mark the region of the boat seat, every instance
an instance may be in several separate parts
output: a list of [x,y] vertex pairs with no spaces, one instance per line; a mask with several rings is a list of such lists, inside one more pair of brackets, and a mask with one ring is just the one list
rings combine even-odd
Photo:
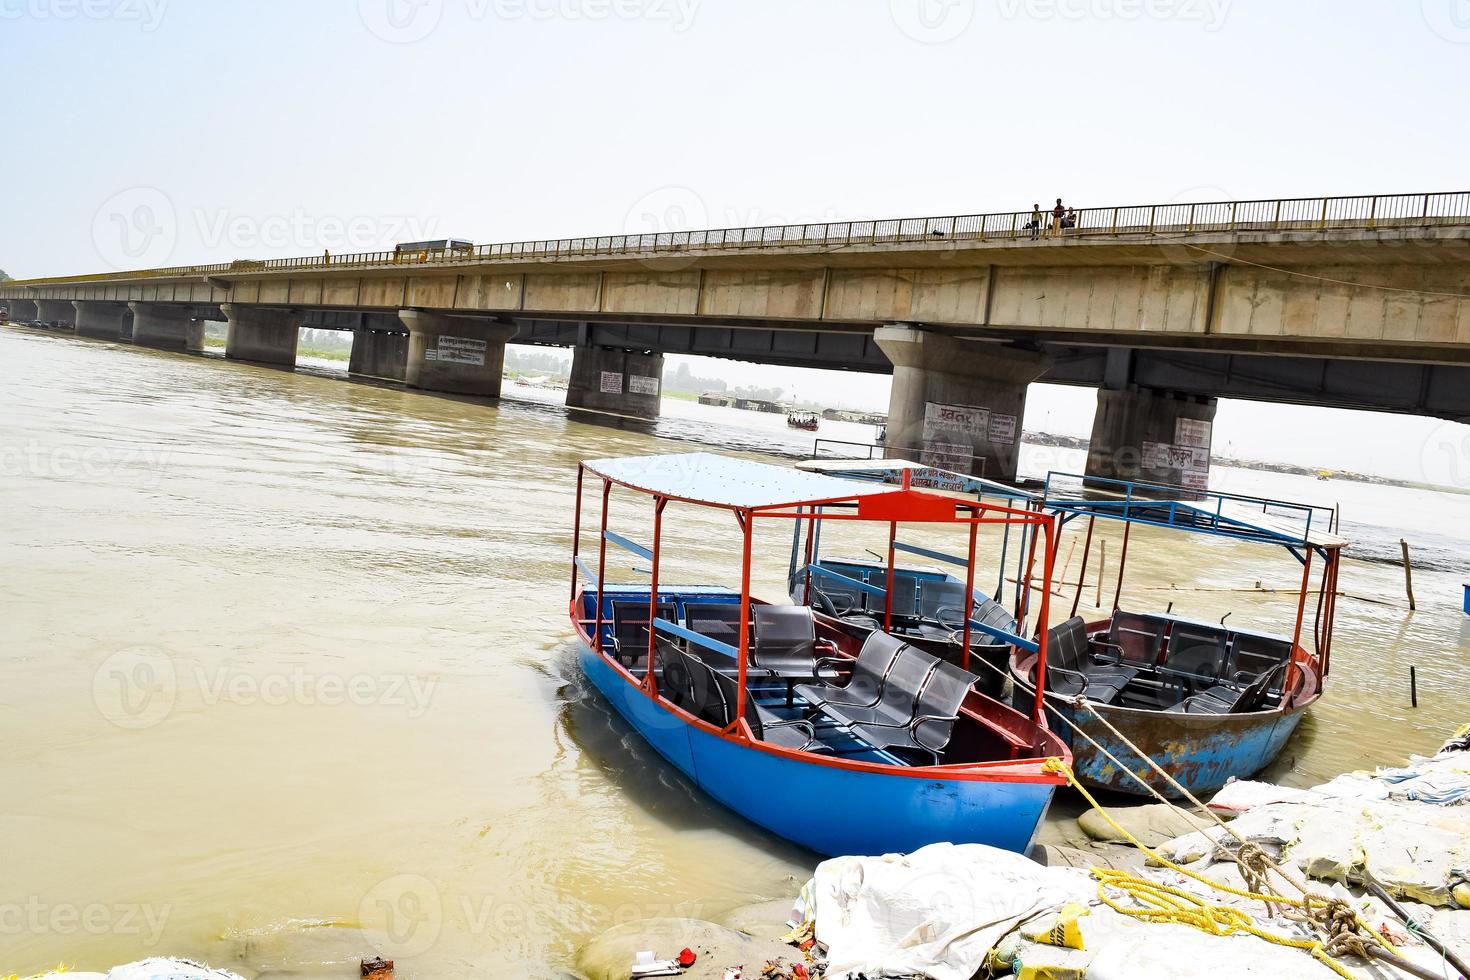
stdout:
[[969,605],[965,600],[965,588],[963,583],[946,580],[924,581],[920,583],[918,610],[921,618],[945,625],[949,623],[959,624]]
[[1128,664],[1143,667],[1152,667],[1157,663],[1167,623],[1162,617],[1115,610],[1109,626],[1108,643],[1117,650],[1121,660]]
[[741,619],[741,604],[737,602],[685,602],[686,628],[719,642],[738,648]]
[[[649,613],[649,602],[641,600],[615,600],[611,602],[613,637],[612,651],[617,660],[625,666],[635,665],[646,655],[651,623]],[[672,621],[677,618],[676,605],[673,601],[665,600],[657,604],[657,617]]]
[[1224,685],[1218,685],[1184,700],[1167,710],[1178,713],[1213,714],[1245,713],[1261,709],[1273,686],[1278,686],[1287,665],[1282,663],[1256,677],[1248,686],[1241,688]]
[[974,684],[979,680],[977,676],[944,661],[938,661],[920,690],[913,716],[904,724],[859,723],[852,726],[850,732],[877,748],[919,751],[928,754],[936,766],[940,762],[941,754],[949,742],[963,702]]
[[[752,609],[754,636],[750,659],[751,666],[780,678],[818,679],[815,620],[811,609],[805,606],[757,604]],[[828,667],[827,676],[835,678],[836,672]]]
[[[808,685],[797,685],[794,691],[815,707],[825,710],[828,705],[863,707],[876,705],[881,699],[886,680],[895,661],[906,645],[902,640],[880,630],[876,630],[869,635],[852,666],[851,676],[844,686],[821,681]],[[840,666],[849,661],[823,657],[817,663],[819,668]]]
[[[814,568],[811,573],[813,593],[819,593],[827,598],[835,609],[835,616],[842,617],[866,612],[865,593],[854,586],[835,578],[819,569]],[[865,582],[867,577],[855,575],[852,578],[861,578]]]
[[[829,747],[818,740],[812,723],[803,719],[785,720],[759,704],[747,688],[746,692],[744,717],[754,739],[797,751],[819,752],[830,751]],[[720,721],[714,723],[726,728],[734,721],[738,707],[739,684],[737,680],[704,664],[697,658],[693,658],[698,666],[704,667],[714,698],[718,703]]]
[[658,692],[661,697],[692,715],[711,724],[725,725],[721,700],[714,691],[710,676],[710,669],[698,658],[684,651],[678,643],[662,635],[658,637],[655,653],[656,664],[660,671],[658,678]]
[[1083,694],[1090,700],[1105,704],[1112,703],[1123,689],[1138,675],[1138,669],[1116,664],[1098,664],[1092,660],[1085,622],[1080,616],[1075,616],[1048,631],[1046,681],[1047,691],[1067,697]]
[[941,661],[913,646],[903,645],[899,650],[883,683],[878,701],[867,705],[828,701],[820,709],[840,727],[848,729],[868,741],[861,733],[865,728],[884,731],[908,729],[915,724],[918,715],[917,708],[920,696]]
[[832,596],[818,589],[814,586],[812,590],[812,602],[816,609],[845,625],[861,631],[868,632],[881,629],[882,625],[878,619],[863,612],[843,612]]
[[1226,658],[1227,630],[1220,626],[1175,621],[1169,636],[1165,660],[1160,669],[1166,687],[1182,691],[1181,700],[1201,690],[1229,680]]
[[[893,577],[891,596],[891,616],[897,619],[913,619],[919,617],[919,594],[920,582],[917,576],[896,572]],[[877,583],[887,587],[887,574],[880,573],[877,577]],[[881,614],[884,608],[881,603],[873,612]]]
[[[1228,670],[1231,677],[1238,682],[1244,682],[1288,662],[1291,657],[1291,642],[1284,638],[1238,633],[1232,639],[1228,664]],[[1270,694],[1280,694],[1285,671],[1278,671],[1268,690]]]

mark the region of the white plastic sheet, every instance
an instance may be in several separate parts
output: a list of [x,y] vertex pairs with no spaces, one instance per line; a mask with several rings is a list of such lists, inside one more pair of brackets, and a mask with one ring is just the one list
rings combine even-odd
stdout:
[[941,842],[906,855],[834,858],[817,866],[813,882],[813,907],[817,939],[828,947],[828,977],[837,980],[860,973],[873,977],[917,975],[942,980],[970,980],[981,967],[989,950],[1021,921],[1049,908],[1095,896],[1095,882],[1076,868],[1046,868],[1020,855],[978,844],[958,845]]

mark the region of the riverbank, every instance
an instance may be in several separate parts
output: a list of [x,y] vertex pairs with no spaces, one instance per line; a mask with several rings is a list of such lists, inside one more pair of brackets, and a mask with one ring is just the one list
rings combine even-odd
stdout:
[[1089,839],[1074,846],[1038,845],[1028,858],[980,845],[935,844],[908,855],[834,858],[820,863],[797,895],[735,911],[723,921],[660,919],[621,925],[583,946],[577,957],[578,974],[588,980],[623,980],[640,949],[660,958],[698,946],[703,969],[683,976],[725,978],[732,967],[769,980],[899,975],[946,980],[1009,976],[1080,980],[1262,976],[1378,978],[1402,975],[1453,980],[1470,951],[1470,884],[1464,862],[1470,842],[1470,761],[1464,727],[1431,758],[1411,758],[1403,767],[1348,773],[1306,791],[1246,780],[1226,786],[1204,810],[1161,804],[1089,809],[1082,822]]

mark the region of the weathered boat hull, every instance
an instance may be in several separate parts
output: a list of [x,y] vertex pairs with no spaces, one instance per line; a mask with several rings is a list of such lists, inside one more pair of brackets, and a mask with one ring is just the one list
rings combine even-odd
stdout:
[[[1310,702],[1285,709],[1229,715],[1195,715],[1163,711],[1151,711],[1092,704],[1102,718],[1194,795],[1215,792],[1232,778],[1249,778],[1277,758],[1299,724]],[[1048,697],[1067,721],[1053,726],[1058,735],[1071,741],[1076,776],[1089,786],[1143,796],[1148,792],[1130,775],[1072,729],[1077,726],[1148,784],[1167,796],[1180,795],[1116,735],[1084,709],[1078,709],[1065,699]]]
[[741,739],[723,732],[648,694],[628,673],[594,650],[586,633],[579,631],[579,663],[585,676],[610,704],[659,754],[715,800],[772,833],[824,855],[904,853],[934,842],[981,843],[1023,853],[1030,849],[1056,789],[1056,780],[1032,762],[944,771],[856,765]]

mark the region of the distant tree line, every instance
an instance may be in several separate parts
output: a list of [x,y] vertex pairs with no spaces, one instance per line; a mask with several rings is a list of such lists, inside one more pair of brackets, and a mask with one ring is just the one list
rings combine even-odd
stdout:
[[7,274],[4,270],[0,270],[0,282],[7,281],[11,280],[12,277]]

